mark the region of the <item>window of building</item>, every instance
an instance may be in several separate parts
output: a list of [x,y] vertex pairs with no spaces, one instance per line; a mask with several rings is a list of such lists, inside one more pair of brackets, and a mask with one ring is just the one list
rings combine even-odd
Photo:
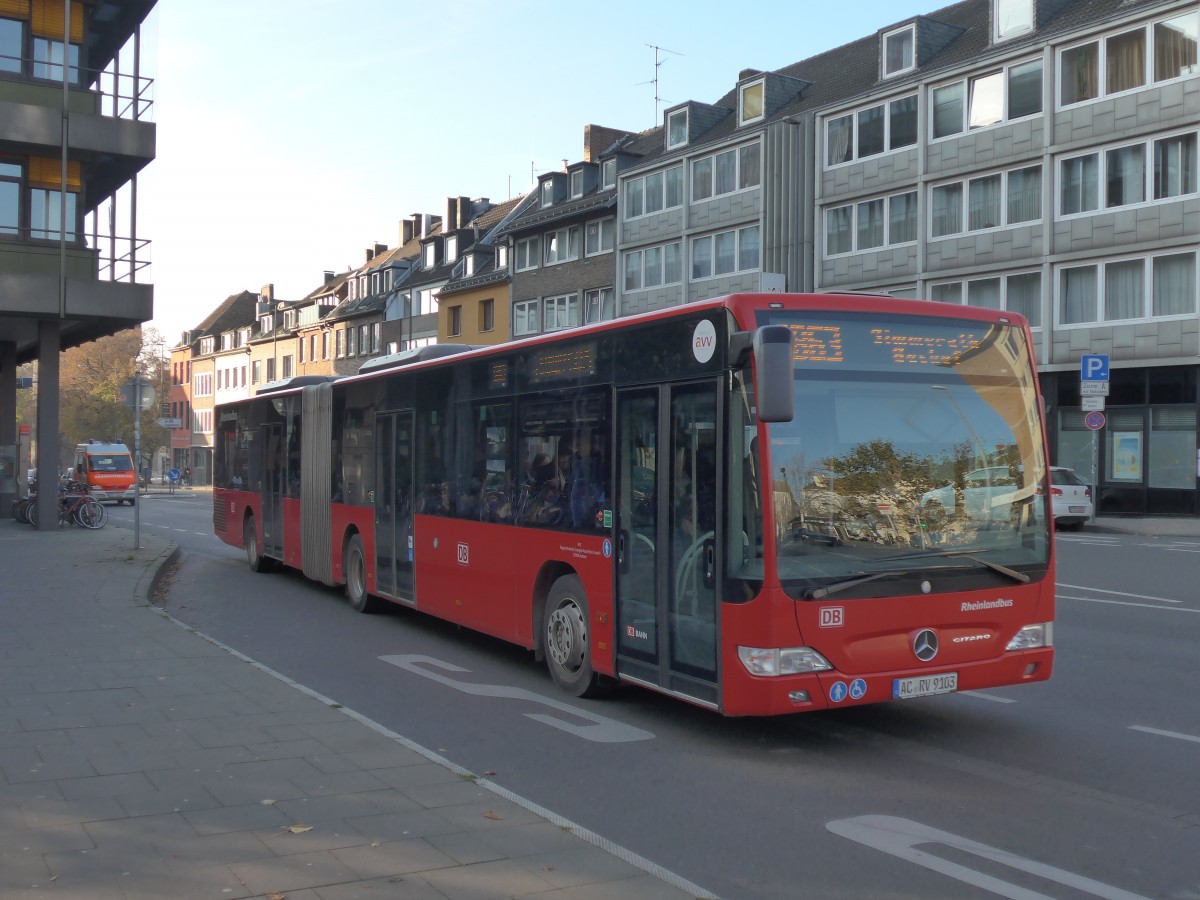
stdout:
[[461,305],[455,305],[448,308],[448,321],[447,332],[449,336],[460,336],[462,333],[462,309]]
[[541,184],[540,202],[542,209],[552,205],[554,201],[554,184],[553,179],[548,179]]
[[584,295],[584,324],[590,324],[615,319],[615,293],[612,287],[586,291]]
[[913,94],[884,103],[871,106],[826,120],[826,165],[832,166],[914,145],[917,139],[917,95]]
[[[33,77],[50,80],[61,83],[63,79],[64,53],[63,41],[44,37],[35,36],[33,42]],[[68,47],[66,63],[68,67],[68,79],[71,84],[79,84],[79,46],[72,42]]]
[[[31,185],[30,194],[30,236],[35,239],[58,240],[63,219],[62,201],[64,195],[58,190]],[[78,239],[76,216],[76,193],[69,191],[66,195],[65,221],[66,225],[66,240],[73,241]]]
[[346,352],[346,357],[353,357],[357,355],[357,349],[356,330],[354,326],[347,326],[345,330]]
[[739,92],[739,125],[745,125],[762,119],[765,112],[765,80],[759,80],[742,86]]
[[615,244],[615,220],[611,217],[588,222],[585,227],[585,254],[590,256],[613,251]]
[[583,193],[584,173],[582,169],[576,169],[570,173],[570,194],[572,198],[577,198],[581,197]]
[[371,328],[370,324],[363,324],[358,327],[358,346],[360,355],[367,355],[370,351],[370,340]]
[[1197,49],[1200,44],[1200,12],[1191,12],[1153,24],[1154,82],[1160,82],[1197,73]]
[[1065,106],[1144,87],[1152,80],[1156,83],[1195,74],[1197,62],[1197,47],[1200,42],[1200,11],[1193,11],[1134,29],[1120,32],[1062,50],[1059,55],[1060,79],[1060,105]]
[[458,254],[458,239],[457,235],[446,236],[445,245],[446,254],[445,263],[451,263],[457,260]]
[[496,247],[496,260],[495,264],[497,269],[508,269],[508,263],[509,249],[507,244],[501,244]]
[[433,241],[422,246],[422,266],[426,269],[431,269],[437,265],[437,248]]
[[544,261],[548,265],[579,259],[581,230],[578,225],[546,233],[544,237]]
[[1006,172],[984,175],[961,182],[953,182],[933,186],[930,196],[930,234],[933,239],[1012,225],[1041,219],[1041,192],[1040,167],[1032,166]]
[[380,351],[381,341],[381,334],[382,322],[375,322],[370,326],[371,332],[371,353],[377,353]]
[[538,330],[538,300],[533,300],[514,302],[513,307],[512,334],[518,336],[536,334]]
[[327,360],[330,358],[329,347],[329,332],[323,330],[321,336],[321,354],[323,360]]
[[682,242],[677,241],[672,243],[626,252],[623,259],[623,283],[626,292],[682,282],[682,261],[681,256]]
[[760,184],[760,147],[755,143],[724,151],[692,162],[692,203],[741,190],[756,187]]
[[21,190],[23,167],[19,164],[0,160],[0,234],[19,234],[21,218]]
[[346,354],[345,343],[345,333],[344,329],[337,329],[335,333],[335,352],[336,358],[344,358]]
[[289,354],[282,357],[282,378],[287,379],[293,376],[293,356]]
[[856,203],[826,209],[825,257],[916,241],[917,235],[917,193],[913,191],[884,197],[872,198]]
[[543,298],[543,331],[548,332],[561,330],[578,326],[582,324],[582,312],[578,294],[563,295]]
[[22,58],[24,54],[24,25],[22,21],[8,18],[0,17],[0,71],[20,73],[22,69]]
[[697,280],[714,276],[726,275],[759,268],[759,226],[755,225],[692,239],[692,279]]
[[518,240],[516,244],[516,254],[515,267],[516,271],[524,271],[536,268],[539,264],[540,238],[534,235],[534,237]]
[[494,299],[489,298],[481,301],[478,306],[479,312],[479,317],[478,330],[482,333],[490,332],[494,330],[495,326],[495,306]]
[[1041,327],[1041,272],[1026,272],[1011,275],[986,277],[937,283],[930,286],[929,295],[931,299],[938,302],[967,305],[1014,312],[1024,316],[1034,328]]
[[624,219],[628,220],[682,205],[683,199],[683,167],[682,163],[661,171],[652,173],[625,181]]
[[1002,41],[1025,33],[1033,29],[1033,0],[994,0],[993,15],[993,40]]
[[212,354],[215,350],[215,337],[209,336],[201,339],[200,344],[200,351],[201,355],[205,355]]
[[603,189],[610,189],[616,186],[616,160],[611,158],[602,161],[601,166],[601,181]]
[[966,130],[987,127],[1038,114],[1042,111],[1042,60],[1035,59],[934,88],[931,93],[933,109],[931,136],[936,139],[960,134]]
[[688,138],[688,109],[684,108],[667,114],[667,140],[666,145],[668,150],[686,145]]
[[1196,131],[1143,142],[1115,147],[1060,160],[1059,213],[1065,216],[1143,203],[1149,200],[1168,200],[1196,193]]
[[262,361],[258,360],[253,360],[250,365],[251,373],[251,382],[253,385],[257,385],[261,383],[262,373]]
[[1197,256],[1195,252],[1162,254],[1157,256],[1113,260],[1099,264],[1063,267],[1059,269],[1058,321],[1060,325],[1084,325],[1105,322],[1146,320],[1164,317],[1195,316],[1197,311]]
[[911,25],[888,33],[883,36],[883,77],[887,78],[910,71],[915,67],[915,26]]
[[1159,200],[1179,197],[1197,192],[1197,134],[1193,132],[1159,139],[1153,141],[1153,198]]

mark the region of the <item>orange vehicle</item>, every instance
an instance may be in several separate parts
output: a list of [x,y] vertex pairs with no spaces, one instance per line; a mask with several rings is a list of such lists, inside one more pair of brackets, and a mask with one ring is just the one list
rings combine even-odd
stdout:
[[120,443],[100,443],[89,441],[77,445],[73,465],[73,477],[88,484],[89,493],[98,500],[115,500],[118,505],[127,502],[131,505],[135,503],[137,492],[136,477],[131,455],[127,446]]

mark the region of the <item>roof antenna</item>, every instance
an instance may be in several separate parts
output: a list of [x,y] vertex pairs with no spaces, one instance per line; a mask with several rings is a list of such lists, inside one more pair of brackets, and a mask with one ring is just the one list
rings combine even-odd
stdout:
[[670,54],[678,56],[683,56],[684,54],[657,45],[649,44],[644,45],[655,51],[655,63],[654,78],[650,81],[642,82],[639,84],[648,84],[653,83],[654,87],[654,119],[653,124],[657,125],[660,118],[660,113],[659,106],[662,99],[659,95],[659,69],[666,61],[661,54]]

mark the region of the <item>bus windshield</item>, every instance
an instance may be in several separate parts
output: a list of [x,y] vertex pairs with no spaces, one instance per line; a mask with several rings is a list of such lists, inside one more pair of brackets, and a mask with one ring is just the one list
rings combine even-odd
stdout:
[[1007,581],[1028,581],[1045,573],[1049,559],[1049,527],[1042,492],[1046,468],[1035,374],[1023,328],[1009,324],[955,318],[902,319],[880,314],[791,313],[769,313],[760,324],[784,324],[793,330],[795,413],[793,421],[769,425],[769,459],[774,505],[778,574],[783,587],[796,599],[818,599],[838,592],[847,596],[883,596],[936,590],[959,590]]

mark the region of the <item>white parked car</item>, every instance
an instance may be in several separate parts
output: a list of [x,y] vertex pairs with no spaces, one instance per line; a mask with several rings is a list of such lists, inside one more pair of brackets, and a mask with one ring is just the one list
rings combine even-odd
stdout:
[[[992,516],[1007,522],[1011,504],[1017,499],[1018,485],[1007,465],[974,470],[964,475],[963,492],[963,512],[972,519],[985,520]],[[955,510],[955,489],[952,483],[922,494],[921,504],[927,513],[935,510],[948,514]]]
[[1049,471],[1052,512],[1054,524],[1065,529],[1079,529],[1083,523],[1091,518],[1093,513],[1093,500],[1090,487],[1071,469],[1066,467],[1051,467]]

